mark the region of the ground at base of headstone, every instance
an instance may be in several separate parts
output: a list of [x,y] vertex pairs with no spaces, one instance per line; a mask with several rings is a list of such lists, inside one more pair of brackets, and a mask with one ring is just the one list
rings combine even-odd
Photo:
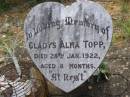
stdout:
[[36,68],[35,70],[32,63],[24,62],[20,62],[19,61],[22,72],[22,75],[19,77],[16,71],[15,67],[13,63],[8,64],[0,68],[0,97],[45,97],[47,93],[46,86],[46,82],[45,84],[44,78],[39,72]]

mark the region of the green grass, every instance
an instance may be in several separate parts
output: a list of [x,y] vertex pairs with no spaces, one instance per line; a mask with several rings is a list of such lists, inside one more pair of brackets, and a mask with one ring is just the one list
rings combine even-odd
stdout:
[[122,5],[122,10],[121,8],[122,13],[128,13],[129,11],[130,6],[129,8],[130,4],[129,6],[130,3],[130,0],[123,0]]
[[126,3],[122,5],[122,11],[121,9],[122,13],[128,13],[129,11],[129,5]]
[[126,20],[128,21],[125,21],[121,23],[122,27],[122,29],[126,34],[127,35],[130,37],[130,20]]
[[126,19],[128,20],[119,19],[121,20],[118,20],[114,23],[115,27],[120,28],[122,32],[120,33],[123,33],[125,37],[126,38],[130,38],[130,20]]
[[95,72],[94,77],[94,82],[106,81],[109,80],[110,74],[111,76],[108,65],[106,62],[102,62],[100,66],[99,65],[99,69]]

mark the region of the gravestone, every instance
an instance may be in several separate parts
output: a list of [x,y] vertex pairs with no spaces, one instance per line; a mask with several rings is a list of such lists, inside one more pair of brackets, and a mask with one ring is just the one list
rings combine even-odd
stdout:
[[102,6],[96,3],[91,1],[80,0],[76,2],[69,6],[65,6],[59,3],[55,2],[48,2],[42,3],[34,7],[29,13],[26,18],[24,26],[25,38],[26,46],[31,57],[34,62],[40,71],[46,78],[47,79],[57,87],[66,92],[69,92],[73,90],[79,86],[87,80],[94,72],[99,66],[106,54],[110,45],[112,37],[112,21],[111,17],[105,10]]

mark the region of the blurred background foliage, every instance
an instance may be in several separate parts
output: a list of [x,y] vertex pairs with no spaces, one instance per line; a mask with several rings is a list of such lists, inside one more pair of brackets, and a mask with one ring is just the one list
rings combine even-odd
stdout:
[[[77,0],[0,0],[0,12],[6,11],[7,10],[11,8],[12,7],[16,7],[14,6],[20,5],[26,2],[27,3],[31,5],[29,6],[33,6],[39,3],[48,1],[52,1],[59,2],[65,4],[71,3]],[[122,2],[122,12],[127,12],[130,10],[128,10],[130,6],[129,5],[130,0],[118,0]],[[99,0],[90,0],[93,1],[101,1]]]
[[0,12],[2,12],[6,11],[12,7],[14,7],[22,4],[26,2],[27,3],[31,5],[29,6],[33,6],[39,3],[46,2],[46,1],[50,1],[59,2],[65,4],[70,3],[75,1],[77,0],[0,0]]

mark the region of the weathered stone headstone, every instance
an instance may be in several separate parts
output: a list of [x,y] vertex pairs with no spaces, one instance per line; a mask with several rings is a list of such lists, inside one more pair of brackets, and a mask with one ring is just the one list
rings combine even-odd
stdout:
[[40,4],[33,8],[29,13],[25,21],[24,29],[25,33],[25,38],[26,46],[29,52],[32,59],[38,68],[45,77],[56,86],[66,92],[69,92],[76,88],[87,80],[94,72],[98,67],[102,61],[105,55],[109,48],[112,37],[112,21],[110,16],[105,10],[103,7],[96,3],[89,1],[81,0],[83,1],[80,1],[76,2],[69,6],[65,6],[59,3],[53,2],[48,2]]

